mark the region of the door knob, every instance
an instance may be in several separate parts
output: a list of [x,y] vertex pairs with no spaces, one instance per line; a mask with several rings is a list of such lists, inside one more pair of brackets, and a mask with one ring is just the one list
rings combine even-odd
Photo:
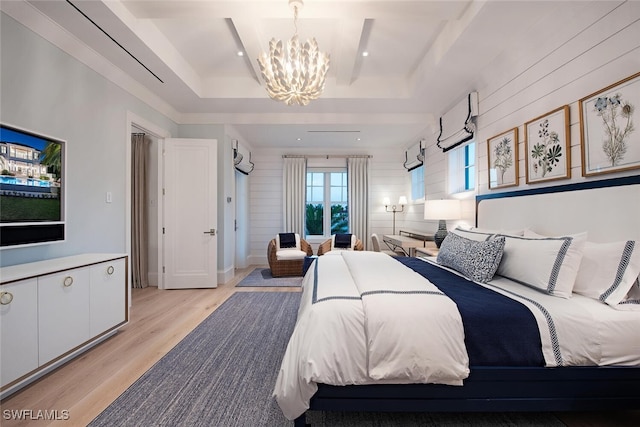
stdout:
[[212,236],[215,236],[216,232],[215,229],[210,229],[209,231],[205,231],[204,234],[208,234]]

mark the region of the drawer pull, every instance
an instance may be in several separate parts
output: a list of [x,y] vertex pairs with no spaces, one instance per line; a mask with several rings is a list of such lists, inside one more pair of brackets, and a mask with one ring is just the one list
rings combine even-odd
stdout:
[[73,277],[69,276],[66,276],[64,279],[63,283],[64,287],[70,287],[73,283]]
[[1,292],[0,293],[0,304],[3,305],[7,305],[11,303],[13,299],[13,294],[9,292],[5,291]]
[[107,269],[107,271],[108,275],[112,275],[113,274],[115,269],[114,268],[113,266],[109,266]]

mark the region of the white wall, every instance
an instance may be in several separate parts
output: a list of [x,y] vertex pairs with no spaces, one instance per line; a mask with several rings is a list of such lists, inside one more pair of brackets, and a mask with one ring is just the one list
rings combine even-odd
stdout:
[[[127,110],[175,134],[178,128],[173,122],[4,14],[0,14],[0,93],[0,121],[67,141],[66,195],[67,199],[66,226],[67,238],[65,242],[22,248],[3,249],[0,253],[0,265],[4,266],[87,252],[105,252],[124,253],[126,249],[125,223],[126,219],[126,142],[130,137],[130,130],[127,125]],[[112,192],[112,203],[105,203],[105,192]]]
[[[479,94],[480,105],[476,137],[477,147],[477,194],[501,191],[488,189],[487,139],[515,127],[519,127],[519,186],[506,188],[502,191],[511,191],[621,176],[637,175],[639,170],[582,178],[581,166],[580,129],[578,102],[581,98],[640,71],[640,2],[627,2],[618,7],[618,2],[602,2],[599,7],[610,13],[595,14],[590,8],[590,13],[575,17],[592,23],[585,31],[573,35],[569,41],[562,44],[543,34],[534,40],[530,46],[522,46],[523,52],[518,67],[507,69],[484,86],[476,88]],[[570,106],[571,178],[546,183],[526,184],[524,158],[524,123],[564,105]],[[425,185],[428,198],[449,198],[447,192],[447,169],[446,156],[436,145],[435,135],[427,137]],[[475,205],[471,198],[464,205],[465,221],[473,224],[475,220]],[[632,141],[639,141],[640,133],[636,132]]]
[[[397,150],[378,149],[360,150],[331,150],[331,152],[320,152],[316,150],[269,149],[269,150],[255,150],[253,157],[255,168],[249,177],[250,201],[250,264],[267,264],[267,244],[277,233],[282,232],[283,218],[282,180],[283,176],[283,155],[290,154],[322,155],[333,154],[372,155],[369,166],[370,172],[370,233],[387,234],[392,233],[392,214],[385,212],[382,202],[384,196],[396,201],[402,195],[408,195],[407,179],[409,175],[403,167],[404,153]],[[402,225],[403,214],[397,214],[396,230]],[[363,240],[367,240],[367,246],[370,246],[369,236],[357,236]],[[315,241],[312,245],[315,253],[319,244]]]
[[[66,195],[67,199],[66,226],[67,238],[65,242],[20,248],[3,249],[0,253],[0,266],[10,265],[87,252],[126,252],[126,223],[129,213],[126,208],[127,185],[126,181],[127,147],[131,129],[127,126],[127,114],[131,113],[175,137],[217,139],[219,164],[218,259],[218,282],[223,283],[233,276],[233,218],[232,203],[226,203],[226,197],[234,196],[232,152],[230,142],[225,143],[225,126],[220,124],[198,125],[178,125],[144,103],[1,12],[0,17],[0,64],[1,78],[0,121],[67,141]],[[113,203],[105,203],[105,192],[112,192]]]

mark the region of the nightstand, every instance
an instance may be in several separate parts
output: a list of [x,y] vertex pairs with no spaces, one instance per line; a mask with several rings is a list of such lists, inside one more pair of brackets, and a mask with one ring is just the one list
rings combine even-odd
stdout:
[[434,257],[438,255],[439,251],[439,249],[435,246],[429,246],[425,247],[419,247],[415,248],[415,256],[418,257],[422,256],[423,257]]

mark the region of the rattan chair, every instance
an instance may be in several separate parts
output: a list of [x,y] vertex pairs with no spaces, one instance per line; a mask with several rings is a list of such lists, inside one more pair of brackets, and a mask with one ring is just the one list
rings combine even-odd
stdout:
[[[322,243],[319,247],[317,253],[318,257],[319,256],[331,251],[332,247],[332,238],[330,238]],[[364,250],[364,246],[362,241],[361,240],[356,238],[355,244],[354,245],[353,250],[360,251]]]
[[[267,254],[268,261],[271,271],[272,277],[299,276],[303,276],[303,271],[304,259],[288,260],[278,260],[276,255],[277,249],[276,239],[274,238],[268,243]],[[301,238],[300,241],[300,249],[307,253],[307,257],[313,255],[313,250],[310,244]]]

